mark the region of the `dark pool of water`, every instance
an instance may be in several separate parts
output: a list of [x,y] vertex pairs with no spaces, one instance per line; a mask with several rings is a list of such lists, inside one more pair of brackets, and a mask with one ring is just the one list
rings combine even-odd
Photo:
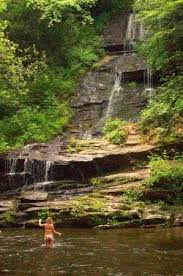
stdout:
[[0,235],[0,275],[8,275],[15,276],[28,275],[39,276],[62,275],[91,275],[95,276],[112,275],[120,276],[121,275],[157,275],[183,275],[183,228],[177,228],[173,229],[150,230],[134,229],[129,229],[109,231],[99,231],[83,229],[62,229],[63,237],[56,237],[55,248],[51,249],[46,249],[41,246],[43,239],[43,234],[42,229],[38,230],[16,229],[4,229]]

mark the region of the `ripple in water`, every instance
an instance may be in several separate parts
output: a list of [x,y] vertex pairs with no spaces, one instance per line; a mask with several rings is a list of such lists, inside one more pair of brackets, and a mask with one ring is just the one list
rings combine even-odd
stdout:
[[157,275],[183,275],[183,266],[182,262],[183,256],[183,238],[182,233],[183,229],[177,228],[175,229],[150,230],[136,229],[128,229],[113,231],[100,231],[77,229],[64,229],[62,239],[56,237],[55,245],[53,249],[42,248],[43,238],[43,232],[38,230],[9,229],[5,229],[0,237],[0,275],[20,276],[23,275],[47,276],[68,275],[90,275],[95,276],[112,275],[116,276],[121,275]]

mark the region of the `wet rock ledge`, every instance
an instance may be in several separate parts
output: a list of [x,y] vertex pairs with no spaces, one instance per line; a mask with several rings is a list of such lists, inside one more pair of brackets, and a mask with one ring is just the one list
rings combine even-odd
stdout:
[[45,218],[50,214],[58,227],[94,227],[99,230],[104,229],[112,229],[132,227],[143,227],[147,228],[158,227],[183,226],[183,219],[182,206],[177,206],[173,204],[174,198],[183,191],[173,191],[171,195],[163,190],[157,189],[153,191],[153,196],[150,196],[151,192],[150,189],[144,186],[144,182],[148,180],[149,174],[149,168],[145,166],[140,169],[127,170],[119,171],[114,174],[89,179],[87,183],[82,183],[71,180],[64,181],[38,183],[24,187],[24,189],[8,192],[1,194],[0,205],[0,227],[38,227],[38,218]]

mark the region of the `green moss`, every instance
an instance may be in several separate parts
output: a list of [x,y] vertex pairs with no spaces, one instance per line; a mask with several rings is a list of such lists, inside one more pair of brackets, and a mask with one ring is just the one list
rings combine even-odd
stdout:
[[137,87],[137,83],[134,81],[130,81],[132,82],[128,82],[128,86],[132,89]]
[[0,221],[7,223],[14,223],[15,221],[15,211],[8,211],[4,212],[4,213],[0,215]]
[[71,213],[72,215],[81,216],[89,212],[96,212],[103,213],[105,210],[106,202],[105,198],[97,196],[96,197],[88,195],[87,196],[79,197],[74,200],[67,205],[67,209],[71,210]]
[[139,196],[140,194],[138,193],[141,193],[133,190],[134,189],[129,189],[127,192],[126,191],[122,197],[122,200],[125,200],[128,204],[129,202],[129,204],[139,200]]
[[105,184],[105,178],[100,178],[102,177],[98,178],[93,178],[89,180],[89,183],[94,186],[100,186],[104,184]]

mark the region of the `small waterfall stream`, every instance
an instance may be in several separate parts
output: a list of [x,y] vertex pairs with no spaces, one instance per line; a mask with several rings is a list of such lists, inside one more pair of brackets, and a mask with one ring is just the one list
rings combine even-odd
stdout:
[[133,50],[133,46],[135,38],[136,30],[136,15],[133,13],[132,12],[129,16],[128,21],[127,29],[126,31],[124,47],[124,51],[127,53],[129,52],[130,54]]
[[134,42],[137,41],[142,41],[144,38],[145,34],[145,30],[143,22],[138,20],[137,16],[135,13],[131,13],[128,18],[128,22],[126,32],[124,44],[124,51],[126,54],[131,53],[134,51]]
[[53,162],[51,161],[43,161],[35,160],[27,158],[24,159],[23,160],[21,156],[15,158],[5,159],[3,162],[4,166],[3,173],[3,182],[4,187],[1,187],[1,190],[9,190],[19,188],[23,186],[25,190],[29,185],[36,183],[46,183],[51,180],[52,176],[52,168]]
[[148,66],[147,70],[144,72],[144,85],[145,91],[149,93],[150,96],[154,91],[153,82],[153,76],[151,68]]
[[114,84],[111,90],[109,97],[108,103],[105,114],[104,115],[98,122],[95,126],[84,132],[82,138],[87,139],[92,139],[94,129],[101,128],[106,120],[114,115],[114,108],[119,95],[123,88],[121,84],[123,79],[123,74],[122,72],[117,70],[117,68],[115,68],[114,79]]
[[122,72],[116,70],[118,69],[115,69],[115,70],[115,78],[114,85],[113,87],[110,95],[108,104],[105,117],[107,118],[112,116],[114,111],[114,107],[116,102],[116,98],[120,95],[119,94],[122,90],[121,82],[122,78]]
[[[120,94],[124,91],[125,96],[125,86],[122,84],[131,80],[127,78],[125,73],[131,74],[129,73],[133,74],[133,70],[131,72],[131,68],[133,69],[135,56],[131,66],[130,71],[125,71],[124,65],[120,71],[120,64],[117,63],[117,65],[114,71],[114,83],[109,94],[108,103],[106,109],[102,114],[103,114],[101,118],[89,129],[84,131],[80,136],[84,139],[92,139],[93,134],[98,133],[100,136],[100,131],[106,120],[107,119],[115,115],[116,115],[116,108],[118,101],[119,95],[122,102],[123,95]],[[145,35],[145,30],[143,22],[139,21],[137,15],[134,13],[130,13],[128,16],[128,21],[123,43],[124,43],[123,48],[124,46],[123,56],[130,56],[135,55],[134,46],[135,42],[143,40]],[[144,70],[144,89],[146,94],[151,93],[152,87],[152,72],[149,67],[147,70]],[[138,65],[137,68],[138,71]],[[124,61],[125,63],[125,58]],[[132,80],[133,82],[133,77]]]
[[14,159],[10,159],[9,166],[9,175],[14,175],[16,173],[17,165],[17,159],[16,158]]
[[46,161],[45,168],[45,174],[44,181],[48,182],[46,181],[48,181],[49,173],[50,170],[53,163],[52,161]]

